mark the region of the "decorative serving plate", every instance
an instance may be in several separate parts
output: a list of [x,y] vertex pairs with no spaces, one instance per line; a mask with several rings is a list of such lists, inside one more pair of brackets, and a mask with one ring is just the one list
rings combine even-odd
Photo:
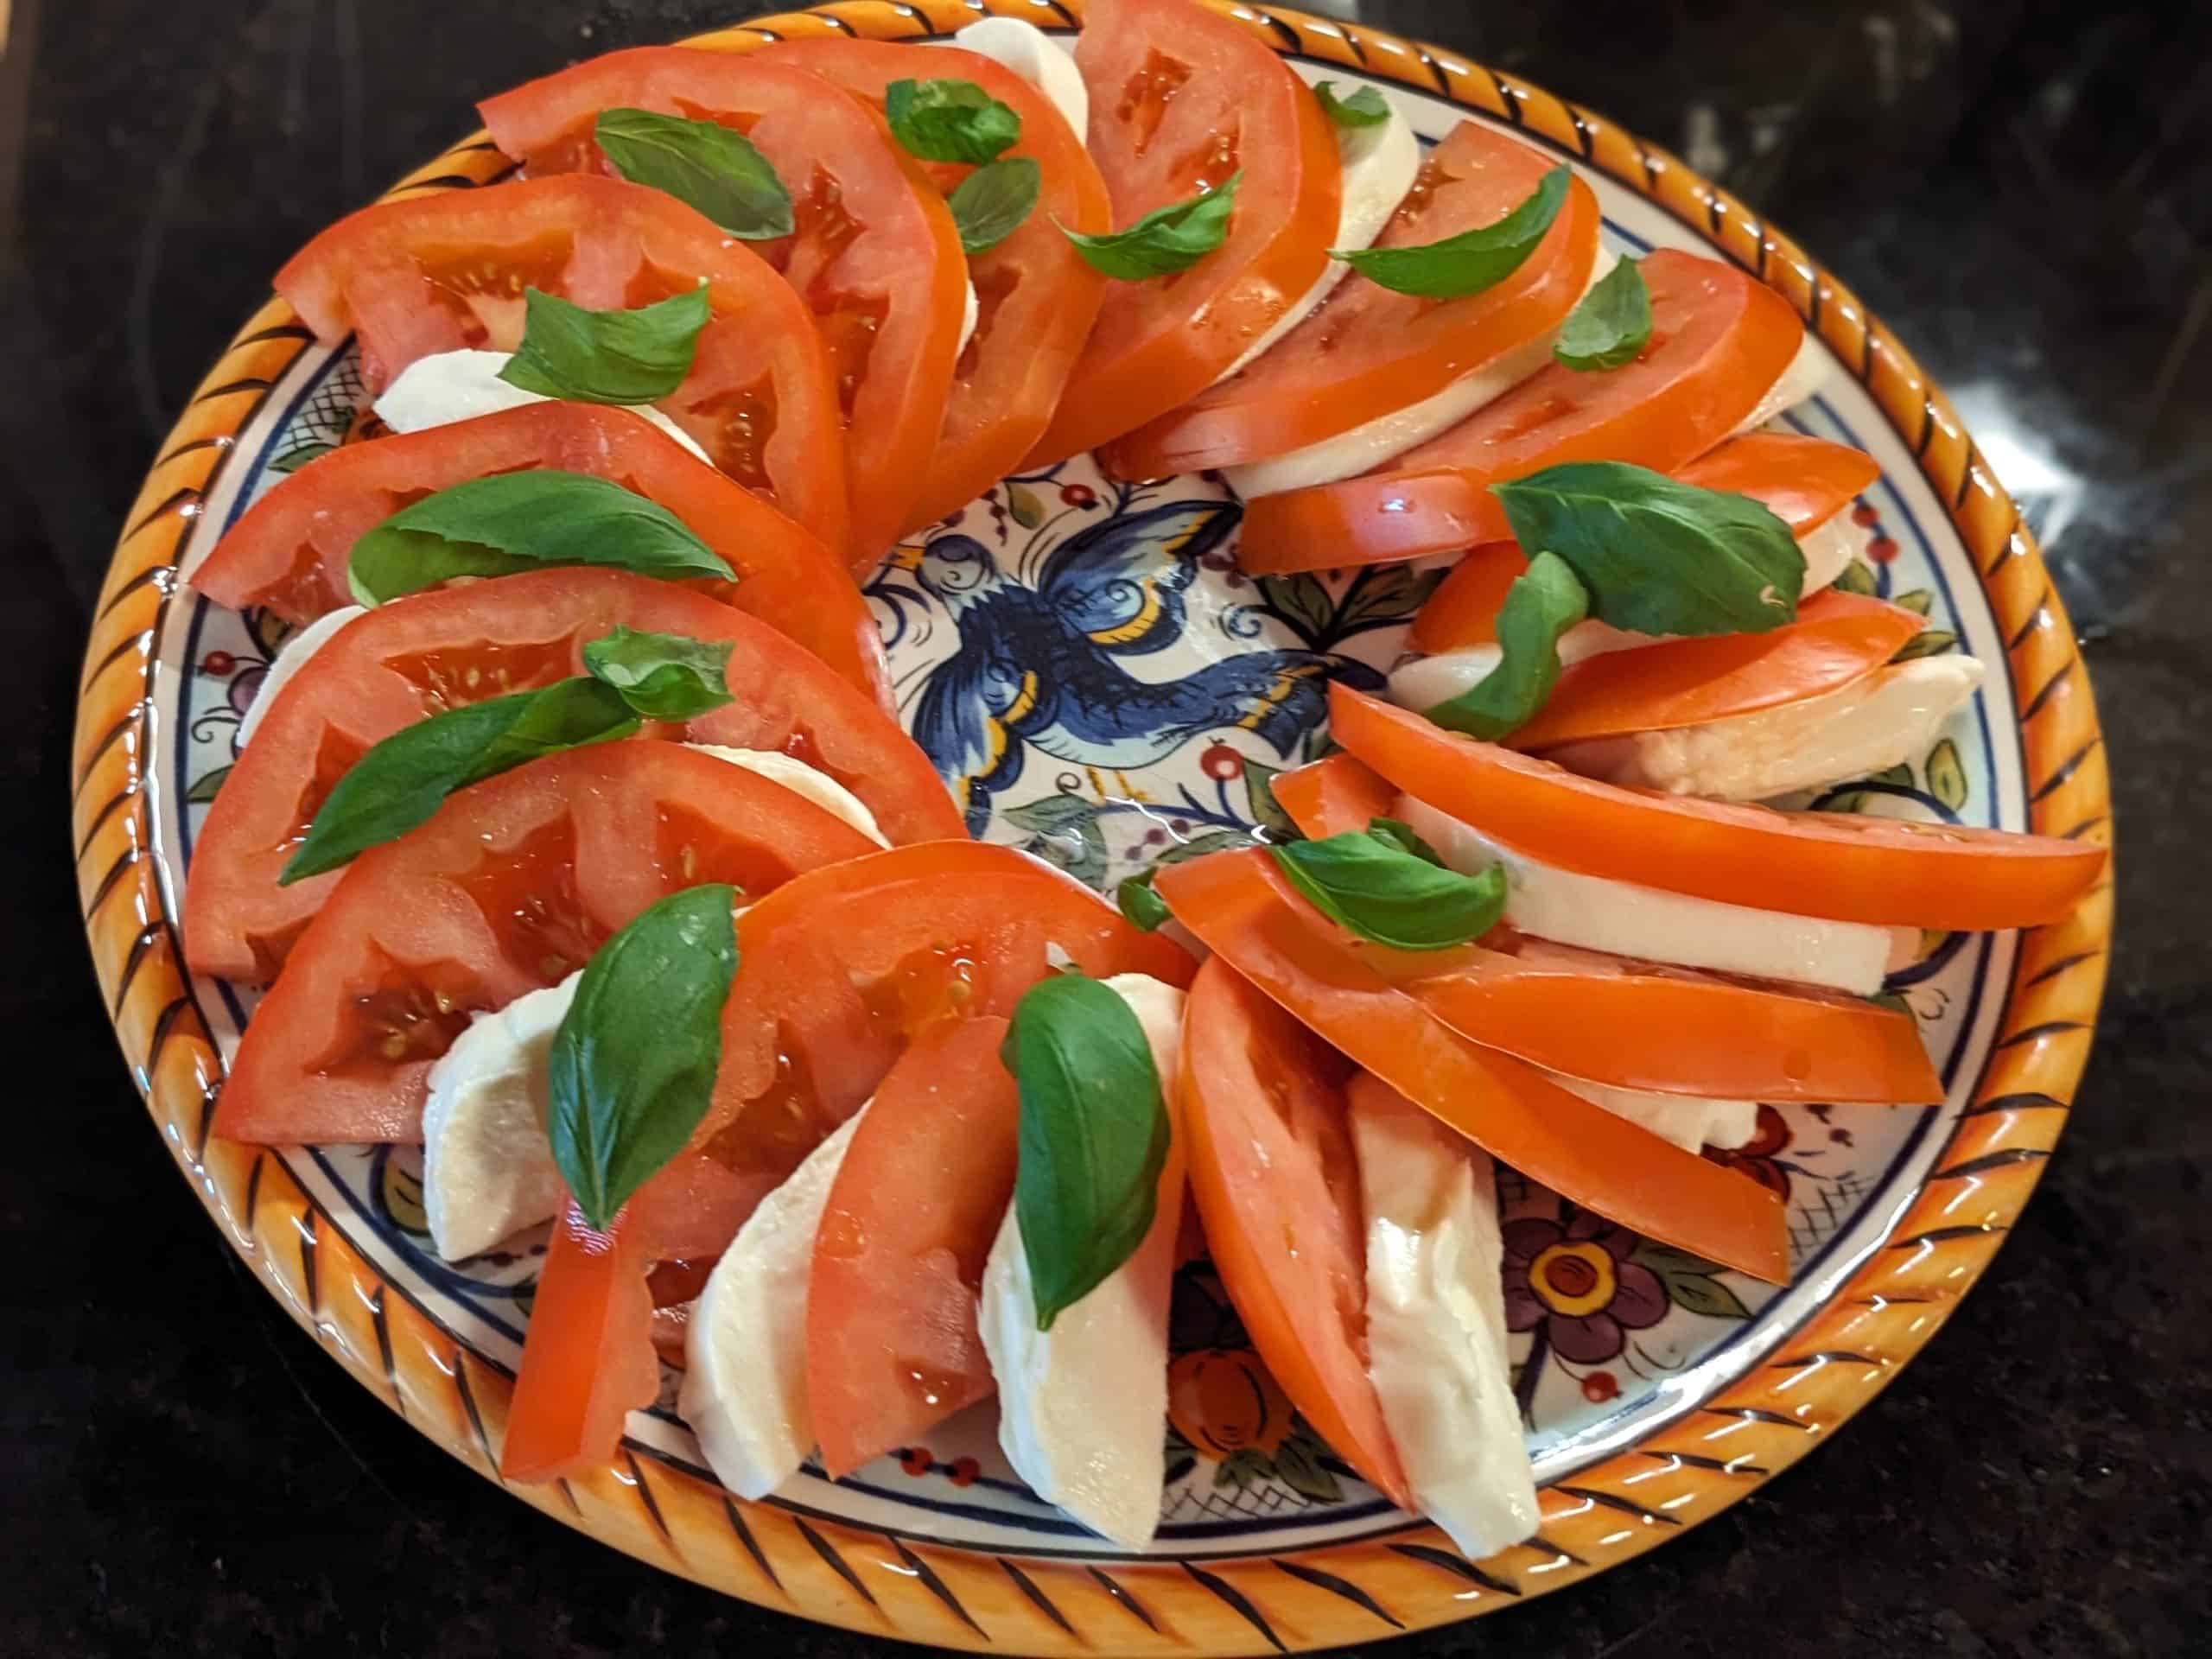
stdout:
[[[1779,1292],[1630,1235],[1508,1176],[1506,1296],[1543,1503],[1540,1535],[1480,1563],[1376,1497],[1290,1414],[1202,1262],[1177,1281],[1166,1503],[1158,1545],[1141,1555],[1115,1549],[1031,1496],[997,1454],[988,1405],[836,1484],[810,1470],[766,1503],[729,1498],[664,1398],[600,1475],[515,1495],[639,1558],[766,1605],[872,1632],[998,1651],[1236,1654],[1336,1645],[1490,1611],[1611,1567],[1728,1505],[1827,1438],[1935,1333],[1990,1259],[2056,1141],[2088,1049],[2112,914],[2108,878],[2064,920],[2023,935],[1952,937],[1891,985],[1920,1020],[1950,1092],[1940,1109],[1762,1108],[1758,1137],[1731,1160],[1787,1197],[1796,1283]],[[177,578],[276,476],[347,434],[364,395],[351,350],[327,352],[273,298],[243,329],[194,397],[132,507],[94,621],[74,747],[76,866],[91,943],[126,1058],[194,1191],[277,1297],[365,1387],[492,1479],[542,1243],[448,1266],[428,1250],[413,1149],[260,1149],[209,1139],[210,1105],[251,994],[184,973],[172,921],[194,836],[278,640],[275,625],[200,601]],[[977,832],[1041,854],[1102,889],[1155,860],[1239,842],[1281,823],[1267,779],[1315,751],[1329,674],[1370,683],[1395,655],[1433,569],[1248,580],[1234,566],[1238,505],[1211,478],[1122,486],[1082,460],[1011,480],[892,557],[868,585],[910,730],[955,778],[963,714],[1006,719],[1019,747],[969,793]],[[1787,297],[1835,359],[1829,388],[1789,424],[1869,449],[1884,474],[1852,510],[1859,583],[1928,614],[1918,650],[1964,649],[1992,666],[1990,679],[1923,762],[1829,793],[1826,807],[2108,840],[2107,768],[2088,680],[2033,540],[1941,392],[1857,300],[1788,240],[1668,155],[1515,78],[1377,32],[1275,9],[1235,7],[1233,14],[1310,76],[1376,84],[1429,142],[1471,112],[1564,154],[1596,188],[1617,250],[1674,245],[1733,259]],[[852,0],[706,36],[721,50],[823,32],[921,40],[996,11],[1065,29],[1079,13],[1044,0]],[[1058,620],[1099,567],[1150,572],[1181,597],[1182,629],[1167,649],[1117,654]],[[1040,727],[1019,718],[1025,665],[1046,661],[1084,690],[1087,721]],[[480,134],[405,179],[394,196],[475,187],[506,166]]]

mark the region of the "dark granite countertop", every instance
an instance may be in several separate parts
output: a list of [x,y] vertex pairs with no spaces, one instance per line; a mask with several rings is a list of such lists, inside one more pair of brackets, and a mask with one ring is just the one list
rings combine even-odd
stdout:
[[[2212,1652],[2212,890],[2197,813],[2212,763],[2212,9],[1955,0],[1472,8],[1443,0],[1338,0],[1322,9],[1439,40],[1548,86],[1665,143],[1774,214],[1865,296],[1957,397],[1989,457],[2035,516],[2095,672],[2120,803],[2120,940],[2096,1056],[2067,1139],[2010,1245],[1942,1337],[1838,1445],[1653,1556],[1499,1619],[1405,1642],[1391,1653],[2127,1655]],[[740,11],[689,0],[251,0],[238,7],[130,0],[16,0],[0,90],[0,525],[11,595],[0,613],[8,725],[0,835],[18,870],[1,888],[0,1029],[17,1130],[0,1175],[11,1254],[0,1468],[0,1652],[27,1655],[732,1652],[855,1655],[872,1643],[719,1599],[588,1542],[468,1477],[346,1380],[252,1283],[179,1183],[120,1067],[85,957],[67,863],[65,762],[83,629],[121,512],[187,390],[299,239],[465,127],[474,97],[596,49],[667,38]]]

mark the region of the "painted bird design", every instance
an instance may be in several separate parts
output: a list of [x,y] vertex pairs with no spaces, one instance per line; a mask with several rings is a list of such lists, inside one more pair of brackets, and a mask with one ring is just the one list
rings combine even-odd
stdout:
[[1049,554],[1033,587],[1004,574],[982,543],[959,533],[938,536],[911,560],[915,580],[944,606],[957,626],[958,652],[929,673],[916,710],[912,733],[963,805],[971,833],[981,834],[989,820],[991,797],[1018,781],[1029,747],[1070,764],[1128,769],[1157,761],[1199,734],[1236,726],[1254,731],[1285,754],[1323,715],[1327,676],[1357,666],[1309,651],[1268,649],[1228,657],[1181,679],[1160,683],[1137,678],[1122,664],[1167,648],[1184,632],[1185,598],[1202,556],[1235,527],[1239,509],[1221,501],[1187,501],[1158,505],[1086,527]]

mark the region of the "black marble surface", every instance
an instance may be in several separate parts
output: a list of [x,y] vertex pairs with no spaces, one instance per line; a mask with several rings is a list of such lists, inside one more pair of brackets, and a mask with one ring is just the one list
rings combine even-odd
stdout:
[[[2098,1052],[2068,1137],[2015,1236],[1947,1332],[1840,1440],[1749,1500],[1641,1562],[1495,1620],[1400,1643],[1392,1654],[2177,1655],[2212,1651],[2212,895],[2201,815],[2212,775],[2212,8],[2027,3],[1616,3],[1478,9],[1438,0],[1358,0],[1357,16],[1477,54],[1642,130],[1768,210],[1855,286],[1958,397],[1987,455],[2034,511],[2095,672],[2120,803],[2120,940]],[[16,0],[0,74],[0,673],[3,678],[0,1036],[12,1134],[0,1166],[9,1255],[0,1428],[0,1653],[29,1655],[861,1653],[875,1644],[718,1599],[586,1541],[464,1473],[348,1382],[245,1276],[178,1179],[118,1065],[78,931],[66,811],[67,743],[87,608],[136,480],[192,383],[297,241],[468,125],[471,99],[596,49],[668,38],[740,10],[670,0]]]

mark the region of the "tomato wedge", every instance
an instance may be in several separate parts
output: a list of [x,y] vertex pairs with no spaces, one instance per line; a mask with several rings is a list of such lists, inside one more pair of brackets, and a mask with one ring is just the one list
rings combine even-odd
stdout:
[[1784,1207],[1777,1193],[1678,1147],[1567,1091],[1522,1061],[1476,1046],[1381,975],[1364,957],[1313,925],[1274,882],[1264,849],[1248,853],[1217,854],[1161,869],[1156,887],[1178,918],[1231,967],[1346,1056],[1503,1161],[1572,1201],[1639,1232],[1771,1282],[1786,1282],[1789,1268]]
[[512,350],[522,335],[524,287],[532,286],[593,308],[635,308],[707,283],[713,316],[699,337],[692,372],[660,407],[703,447],[715,465],[836,548],[847,541],[844,457],[836,377],[805,307],[772,267],[702,215],[663,193],[615,180],[580,176],[515,181],[374,204],[322,232],[277,273],[274,285],[326,344],[356,332],[370,388],[380,391],[399,371],[424,356],[463,348]]
[[905,526],[921,490],[944,420],[966,296],[966,261],[950,210],[914,159],[894,140],[880,116],[823,79],[773,54],[736,54],[672,47],[633,48],[602,55],[482,102],[479,110],[498,146],[535,175],[608,168],[591,133],[599,112],[627,106],[719,122],[744,132],[784,181],[793,202],[793,235],[753,245],[805,302],[830,359],[845,426],[850,556],[856,569],[869,569]]
[[1412,1508],[1409,1485],[1370,1375],[1365,1327],[1365,1242],[1358,1176],[1343,1097],[1350,1065],[1217,957],[1200,967],[1185,1009],[1181,1105],[1190,1185],[1215,1267],[1254,1347],[1292,1402],[1331,1447],[1401,1508]]
[[2061,917],[2104,868],[2104,848],[2033,835],[1837,814],[1783,812],[1608,785],[1500,747],[1465,738],[1340,683],[1332,686],[1331,731],[1343,747],[1400,788],[1525,855],[1572,871],[1751,907],[1844,921],[1969,931],[2036,925]]
[[605,1234],[592,1229],[572,1202],[554,1230],[532,1305],[499,1462],[504,1480],[533,1483],[589,1473],[605,1465],[620,1446],[628,1412],[652,1405],[658,1389],[658,1363],[652,1341],[652,1298],[645,1279],[652,1262],[639,1242],[637,1226],[625,1215],[617,1215]]
[[1385,470],[1324,486],[1262,497],[1247,505],[1240,557],[1246,570],[1262,574],[1408,559],[1508,538],[1510,531],[1488,486],[1569,461],[1616,459],[1670,473],[1715,445],[1751,413],[1789,365],[1802,338],[1802,326],[1785,301],[1751,276],[1717,261],[1660,248],[1640,262],[1653,307],[1652,341],[1636,362],[1609,372],[1584,374],[1554,363],[1443,435],[1400,456]]
[[978,1326],[977,1308],[985,1261],[1011,1200],[1018,1163],[1019,1093],[998,1052],[1009,1025],[1005,1018],[940,1020],[923,1029],[883,1079],[846,1149],[817,1232],[806,1310],[806,1395],[826,1471],[836,1479],[882,1453],[912,1443],[945,1416],[991,1395],[995,1388]]
[[[1516,379],[1541,366],[1546,339],[1573,308],[1586,286],[1599,250],[1599,212],[1594,193],[1577,178],[1557,219],[1533,254],[1503,282],[1474,296],[1445,302],[1392,291],[1353,273],[1309,317],[1240,373],[1113,444],[1106,456],[1111,469],[1127,478],[1153,478],[1270,458],[1324,441],[1427,399],[1460,378],[1514,361]],[[1379,239],[1378,247],[1419,245],[1496,224],[1530,195],[1557,162],[1489,125],[1464,121],[1427,155],[1414,185]]]
[[560,980],[585,963],[606,938],[666,893],[705,881],[730,881],[751,895],[769,894],[795,874],[873,850],[861,833],[779,784],[675,743],[628,741],[555,754],[457,792],[429,823],[359,857],[345,871],[246,1028],[218,1102],[213,1133],[229,1140],[285,1144],[418,1141],[428,1071],[472,1015]]
[[1074,54],[1091,99],[1089,149],[1110,192],[1114,223],[1125,229],[1154,210],[1217,188],[1242,169],[1227,235],[1219,246],[1179,275],[1110,284],[1086,349],[1070,378],[1052,423],[1028,455],[1024,470],[1045,467],[1127,433],[1189,400],[1220,375],[1320,276],[1339,222],[1343,179],[1337,143],[1317,99],[1281,59],[1240,22],[1186,0],[1093,0]]
[[[1018,466],[1045,432],[1106,295],[1106,279],[1079,254],[1058,227],[1096,234],[1112,227],[1107,187],[1077,133],[1039,90],[999,62],[957,48],[939,48],[925,67],[927,75],[970,80],[1020,116],[1021,137],[1003,156],[1033,159],[1041,173],[1038,202],[1022,224],[996,246],[969,257],[968,273],[977,299],[976,325],[957,364],[944,420],[919,498],[909,510],[907,529],[913,531],[954,513]],[[921,74],[906,44],[823,36],[783,42],[765,54],[812,71],[880,108],[889,83]],[[975,170],[961,163],[924,162],[925,172],[948,195]]]
[[1302,834],[1316,840],[1337,834],[1363,832],[1376,817],[1395,817],[1400,791],[1354,757],[1339,753],[1278,774],[1269,784],[1274,800],[1290,816]]
[[197,970],[242,981],[270,978],[293,938],[328,896],[342,871],[280,887],[277,879],[330,789],[370,746],[430,714],[582,673],[582,646],[619,626],[731,643],[727,677],[734,701],[689,722],[683,732],[696,741],[791,754],[847,785],[871,810],[887,839],[909,842],[960,835],[963,820],[926,757],[887,714],[810,655],[760,622],[691,589],[612,569],[574,569],[526,573],[407,597],[372,610],[342,628],[283,684],[219,792],[189,859],[184,915],[188,959]]

